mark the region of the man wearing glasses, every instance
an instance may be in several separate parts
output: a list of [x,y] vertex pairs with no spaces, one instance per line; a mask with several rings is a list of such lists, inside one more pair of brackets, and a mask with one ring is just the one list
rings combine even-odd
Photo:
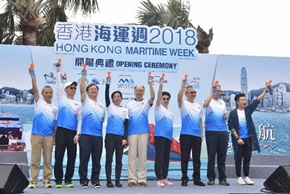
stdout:
[[[181,185],[186,187],[189,180],[187,175],[189,158],[190,158],[190,153],[192,150],[193,166],[194,171],[193,176],[194,185],[205,186],[205,184],[201,181],[200,174],[200,168],[201,164],[200,159],[202,139],[203,129],[203,125],[202,118],[203,114],[201,106],[193,100],[196,98],[196,92],[192,86],[187,86],[185,89],[184,80],[182,80],[182,84],[177,97],[178,101],[178,105],[180,109],[181,115],[182,124],[180,137],[181,155],[181,159],[182,181]],[[184,102],[182,98],[185,91],[186,100]]]
[[205,112],[205,131],[207,150],[208,158],[207,173],[208,181],[207,185],[214,185],[216,176],[214,169],[215,167],[215,158],[217,155],[217,161],[219,177],[219,185],[230,186],[226,179],[226,172],[225,165],[226,157],[229,135],[226,123],[227,118],[228,118],[226,106],[224,100],[220,99],[222,92],[221,86],[219,85],[216,87],[217,91],[215,94],[213,88],[212,88],[210,93],[203,105]]
[[[150,96],[149,100],[144,100],[143,98],[145,91],[145,87],[140,85],[135,86],[134,89],[135,99],[127,104],[127,108],[129,112],[129,118],[128,141],[129,147],[128,156],[128,186],[131,187],[135,186],[138,184],[143,187],[147,187],[147,182],[146,184],[147,178],[147,151],[148,135],[150,131],[150,128],[148,120],[148,113],[153,104],[155,94],[152,81],[148,81],[150,89]],[[136,168],[137,160],[138,156],[138,173]]]
[[76,145],[78,141],[81,130],[82,114],[82,106],[80,102],[74,100],[74,96],[76,92],[77,81],[64,83],[64,87],[65,95],[61,86],[60,73],[62,63],[57,69],[57,75],[56,79],[57,83],[57,95],[59,112],[58,113],[58,118],[56,135],[55,146],[55,158],[54,173],[56,185],[56,188],[62,188],[63,170],[63,161],[65,150],[67,150],[67,162],[65,175],[64,179],[66,187],[70,188],[74,187],[72,182],[72,178],[74,173],[76,154]]

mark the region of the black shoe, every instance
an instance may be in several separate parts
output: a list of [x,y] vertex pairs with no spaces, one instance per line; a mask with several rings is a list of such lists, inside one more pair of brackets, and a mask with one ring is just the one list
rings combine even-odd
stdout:
[[88,187],[88,182],[85,181],[82,183],[81,184],[82,189],[87,189]]
[[205,185],[202,181],[194,181],[194,185],[202,186],[206,186]]
[[231,185],[225,180],[220,180],[219,183],[219,185],[227,186]]
[[106,186],[110,188],[113,188],[114,186],[114,184],[110,181],[108,182],[107,182]]
[[116,181],[115,186],[118,187],[122,187],[122,184],[118,181]]
[[185,180],[182,180],[181,186],[188,186],[187,182],[189,181]]
[[101,186],[99,182],[96,182],[93,184],[95,188],[101,188]]

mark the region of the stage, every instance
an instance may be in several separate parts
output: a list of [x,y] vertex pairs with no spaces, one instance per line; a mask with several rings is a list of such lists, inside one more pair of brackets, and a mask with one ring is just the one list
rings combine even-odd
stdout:
[[[156,185],[156,180],[150,180],[146,183],[148,183],[148,187],[139,187],[141,186],[129,187],[127,185],[127,181],[122,181],[123,187],[121,188],[107,188],[104,180],[100,182],[102,187],[97,189],[90,185],[88,189],[82,189],[78,181],[74,181],[75,187],[73,188],[66,188],[64,187],[60,189],[52,188],[47,189],[43,187],[41,182],[39,182],[36,189],[32,189],[26,188],[23,193],[32,194],[55,194],[53,193],[62,194],[76,194],[83,193],[81,194],[89,193],[93,193],[91,192],[98,193],[107,194],[115,192],[119,194],[136,194],[134,193],[143,194],[149,194],[160,193],[173,194],[180,193],[184,194],[188,193],[201,194],[226,194],[230,193],[235,194],[245,194],[264,193],[260,190],[265,187],[263,187],[264,179],[252,179],[255,184],[253,185],[238,185],[235,178],[229,178],[228,181],[230,184],[230,186],[225,186],[217,185],[201,187],[199,186],[193,185],[192,181],[189,182],[187,187],[181,186],[181,181],[177,180],[173,181],[174,186],[166,186],[159,189]],[[202,180],[205,182],[206,184],[206,180]],[[55,185],[53,182],[53,186]]]

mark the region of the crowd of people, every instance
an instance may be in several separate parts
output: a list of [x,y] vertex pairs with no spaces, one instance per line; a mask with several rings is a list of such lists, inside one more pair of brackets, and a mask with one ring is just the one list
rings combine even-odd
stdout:
[[[122,187],[121,180],[123,149],[125,145],[129,145],[128,158],[128,187],[140,186],[147,187],[147,146],[150,129],[148,118],[150,108],[154,106],[155,118],[154,140],[155,154],[155,171],[158,187],[170,186],[174,184],[168,179],[170,154],[173,132],[173,115],[168,106],[171,99],[171,94],[163,89],[163,77],[160,78],[156,101],[154,105],[155,93],[153,86],[153,79],[148,79],[149,91],[149,99],[144,99],[145,87],[137,84],[134,88],[135,98],[124,107],[121,105],[122,99],[122,91],[115,91],[110,94],[111,77],[107,76],[105,91],[105,106],[98,101],[99,87],[94,84],[87,85],[86,72],[85,68],[81,71],[82,76],[79,83],[81,102],[74,99],[78,83],[74,81],[62,84],[60,78],[62,63],[57,68],[56,90],[58,103],[58,107],[52,103],[53,89],[49,86],[44,86],[40,96],[36,82],[36,77],[33,68],[28,69],[31,77],[35,100],[33,125],[31,137],[31,180],[28,188],[36,188],[40,169],[41,155],[43,153],[43,186],[51,189],[52,167],[51,161],[54,143],[55,145],[55,160],[54,167],[55,187],[60,189],[64,186],[70,188],[75,187],[72,181],[77,153],[77,143],[79,147],[80,164],[78,170],[81,188],[88,188],[89,180],[96,189],[101,187],[99,178],[101,169],[101,159],[104,141],[106,153],[105,167],[107,187]],[[192,179],[194,185],[201,186],[207,185],[201,181],[200,172],[201,163],[200,159],[202,143],[204,133],[207,147],[207,153],[208,157],[207,170],[208,185],[215,185],[216,178],[218,178],[218,185],[228,186],[225,163],[230,130],[233,145],[237,183],[241,185],[251,185],[255,183],[249,178],[250,161],[253,150],[260,151],[257,136],[251,115],[269,89],[266,83],[264,91],[251,104],[247,104],[246,96],[242,93],[237,94],[235,98],[237,107],[228,116],[225,102],[221,99],[222,89],[220,85],[212,87],[209,95],[204,101],[202,105],[198,104],[195,100],[197,93],[193,86],[186,86],[186,80],[182,78],[180,89],[177,96],[177,101],[181,116],[180,148],[181,152],[181,186],[187,186],[189,181],[188,172],[188,165],[190,157],[192,157],[193,169]],[[112,180],[112,163],[115,154],[115,185]],[[107,118],[106,134],[103,141],[103,121]],[[88,164],[91,157],[92,163],[91,177],[88,177]],[[67,161],[65,173],[63,167],[63,160],[66,151]],[[215,172],[215,164],[217,162],[218,177]],[[243,178],[241,170],[243,164]],[[205,115],[205,120],[203,123],[203,115]]]

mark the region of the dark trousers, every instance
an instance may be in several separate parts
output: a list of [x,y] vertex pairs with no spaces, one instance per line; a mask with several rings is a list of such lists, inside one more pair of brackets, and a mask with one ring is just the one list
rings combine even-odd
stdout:
[[155,156],[155,163],[154,165],[155,169],[155,173],[158,180],[166,179],[168,175],[169,161],[170,152],[171,144],[172,141],[166,138],[157,136],[159,137],[154,137]]
[[200,160],[201,148],[201,137],[194,136],[188,135],[180,135],[181,156],[181,160],[182,180],[184,181],[188,181],[189,179],[187,175],[189,158],[190,157],[190,153],[192,150],[193,166],[193,171],[194,169],[193,176],[193,180],[196,181],[200,181],[200,170],[201,164]]
[[58,127],[56,132],[55,141],[55,158],[54,171],[55,181],[58,185],[62,183],[63,175],[63,160],[65,152],[66,149],[67,151],[67,161],[65,175],[65,183],[71,183],[74,172],[76,155],[76,144],[74,144],[73,140],[76,134],[76,131],[67,129],[60,127]]
[[88,177],[87,179],[88,165],[91,156],[92,159],[92,166],[91,179],[91,183],[94,184],[99,181],[99,177],[101,168],[101,162],[100,164],[101,159],[103,143],[103,138],[99,136],[86,135],[85,134],[81,135],[79,140],[80,156],[79,175],[81,184],[85,182],[89,182]]
[[242,145],[238,145],[237,154],[236,152],[237,157],[236,158],[235,165],[236,173],[237,177],[241,177],[241,163],[243,158],[243,168],[244,176],[248,176],[249,174],[250,163],[252,152],[252,142],[250,137],[248,138],[243,138],[244,144]]
[[216,176],[215,171],[215,160],[217,154],[217,163],[219,176],[219,180],[226,180],[226,170],[225,166],[227,149],[228,148],[229,134],[227,131],[206,131],[205,133],[206,137],[207,151],[208,157],[207,174],[208,180],[215,180]]
[[123,147],[122,144],[123,136],[112,134],[106,134],[105,140],[106,156],[106,160],[105,164],[106,174],[107,180],[108,182],[112,180],[111,178],[112,170],[112,165],[114,150],[115,152],[116,160],[115,175],[115,179],[116,181],[120,181],[121,174],[122,168]]

